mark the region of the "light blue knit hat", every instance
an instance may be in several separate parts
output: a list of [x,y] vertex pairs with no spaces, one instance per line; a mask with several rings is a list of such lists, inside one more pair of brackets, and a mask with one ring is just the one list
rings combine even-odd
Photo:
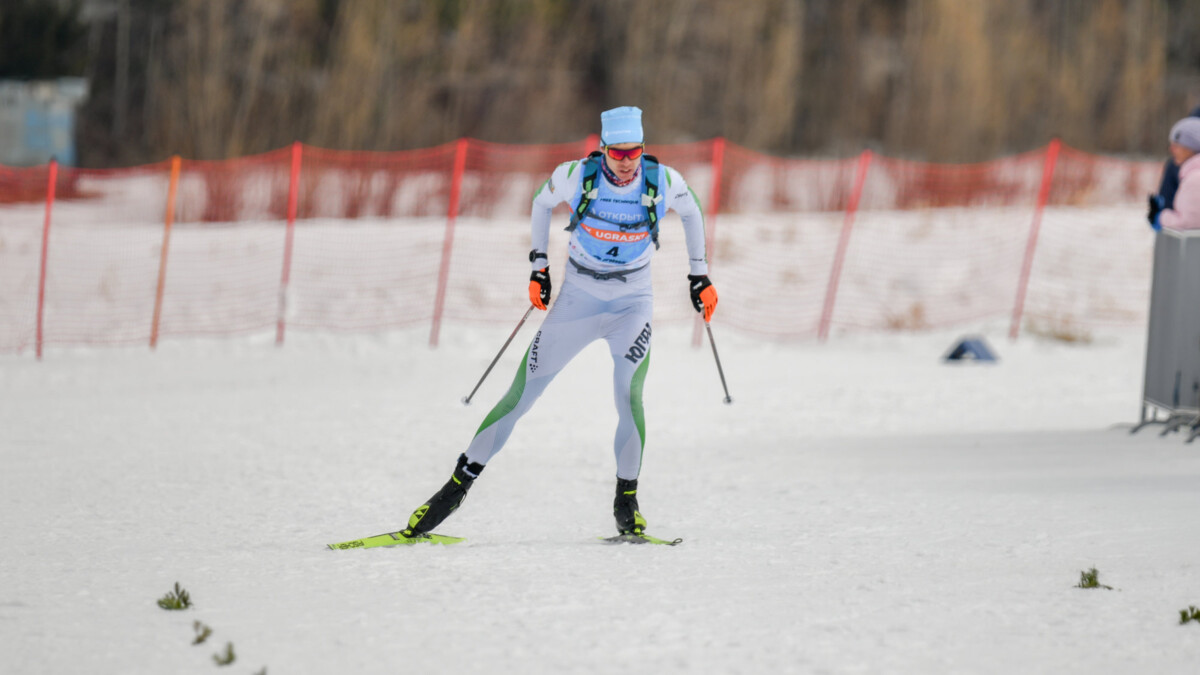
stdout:
[[605,111],[601,114],[602,129],[601,134],[601,145],[609,145],[627,143],[643,143],[642,110],[636,107],[625,106]]

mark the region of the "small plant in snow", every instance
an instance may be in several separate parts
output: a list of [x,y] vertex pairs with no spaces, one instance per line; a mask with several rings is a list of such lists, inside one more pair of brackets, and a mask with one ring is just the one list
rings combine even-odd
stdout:
[[196,635],[192,644],[197,645],[201,644],[207,640],[212,633],[212,629],[199,621],[194,621],[194,628]]
[[181,588],[177,581],[174,586],[174,592],[169,592],[156,602],[162,608],[168,610],[181,610],[186,609],[191,606],[190,596],[186,590]]
[[233,646],[230,641],[226,646],[225,650],[223,654],[219,652],[213,655],[213,659],[218,666],[227,666],[233,663],[236,659]]
[[1194,621],[1200,624],[1200,609],[1195,606],[1190,606],[1185,610],[1180,610],[1180,624],[1183,625],[1191,621]]
[[1081,577],[1077,587],[1086,589],[1097,588],[1101,588],[1112,591],[1112,587],[1099,583],[1097,569],[1093,567],[1088,570],[1081,573]]

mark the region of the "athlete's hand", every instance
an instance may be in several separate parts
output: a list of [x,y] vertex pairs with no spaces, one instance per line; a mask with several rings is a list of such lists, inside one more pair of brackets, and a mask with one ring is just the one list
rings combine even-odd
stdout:
[[696,310],[703,313],[705,323],[709,322],[718,302],[718,295],[707,275],[688,275],[690,294],[692,303]]
[[546,310],[551,294],[551,282],[548,267],[532,272],[529,285],[529,294],[530,300],[534,307],[541,310]]

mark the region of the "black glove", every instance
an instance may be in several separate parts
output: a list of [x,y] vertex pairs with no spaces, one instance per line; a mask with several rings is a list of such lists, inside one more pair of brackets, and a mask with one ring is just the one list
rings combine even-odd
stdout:
[[1165,208],[1165,198],[1161,195],[1150,195],[1148,199],[1148,211],[1147,218],[1150,225],[1154,230],[1161,230],[1161,225],[1158,221],[1160,212]]
[[697,312],[703,312],[706,323],[710,320],[718,301],[716,291],[707,275],[688,275],[690,295],[692,303]]
[[531,303],[538,309],[545,311],[551,296],[551,282],[548,267],[532,272],[529,285],[529,294]]

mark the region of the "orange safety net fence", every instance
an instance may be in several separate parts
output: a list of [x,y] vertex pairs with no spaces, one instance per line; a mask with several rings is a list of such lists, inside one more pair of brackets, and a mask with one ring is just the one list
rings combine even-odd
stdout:
[[[433,343],[443,322],[513,323],[527,305],[530,200],[558,163],[582,158],[597,144],[594,137],[575,143],[518,147],[466,139],[434,148],[390,153],[344,152],[297,145],[261,155],[214,162],[177,160],[132,168],[101,170],[51,166],[0,169],[0,353],[69,345],[154,343],[160,338],[274,332],[280,342],[290,330],[356,333],[428,325]],[[714,321],[774,339],[822,337],[848,330],[919,330],[997,319],[1019,330],[1057,331],[1144,323],[1148,304],[1152,242],[1142,214],[1145,195],[1156,189],[1162,163],[1095,156],[1053,143],[1044,149],[973,165],[919,163],[869,153],[845,159],[792,159],[769,156],[715,139],[697,143],[651,146],[649,152],[681,173],[705,210],[711,274],[723,300]],[[686,294],[687,261],[677,216],[667,215],[655,261],[656,323],[696,321]],[[551,274],[559,279],[565,260],[565,232],[552,227]]]

